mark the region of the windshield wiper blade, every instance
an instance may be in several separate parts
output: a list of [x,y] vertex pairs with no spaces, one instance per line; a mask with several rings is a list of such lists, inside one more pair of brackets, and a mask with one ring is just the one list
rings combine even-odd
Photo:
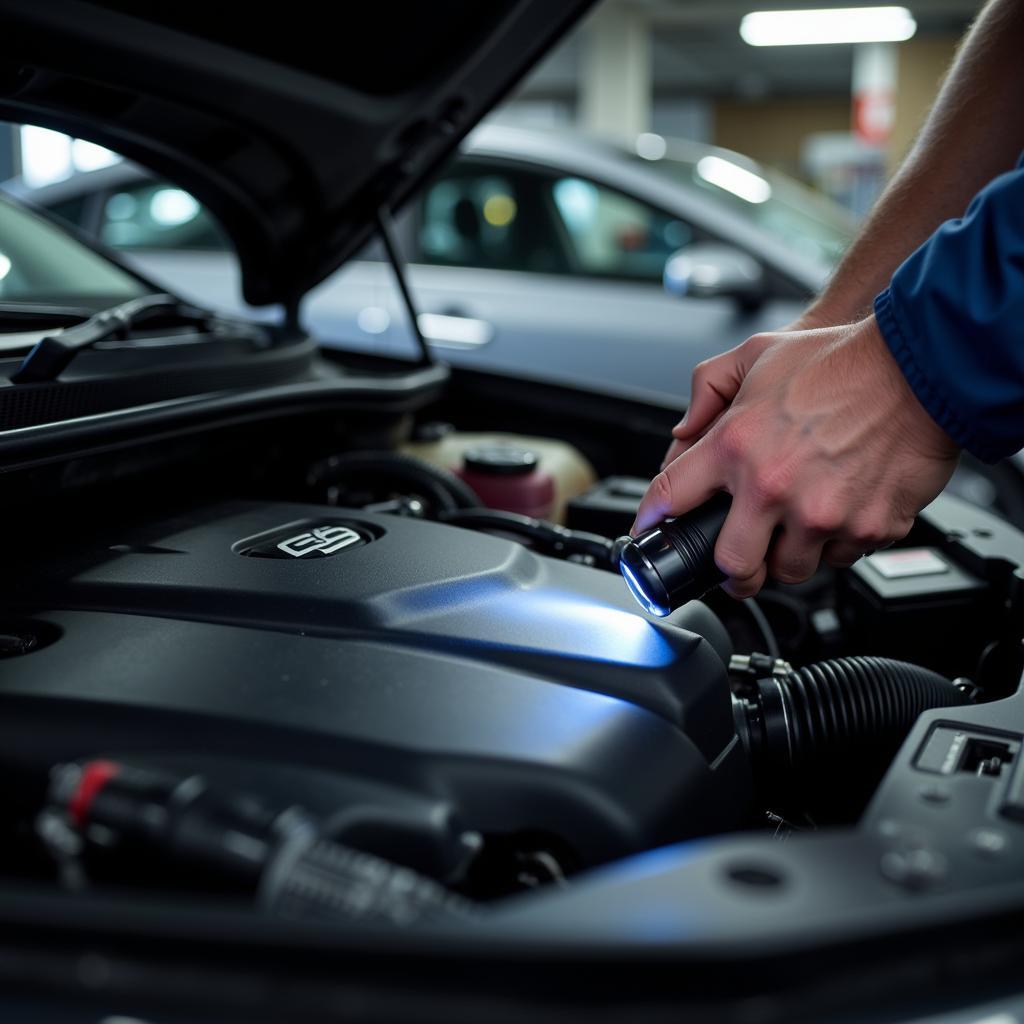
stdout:
[[9,378],[13,384],[47,382],[55,380],[67,367],[78,353],[100,342],[119,337],[127,338],[131,331],[150,319],[171,320],[177,325],[194,325],[205,329],[215,318],[210,312],[185,303],[171,295],[159,293],[137,298],[107,309],[65,330],[58,336],[47,336],[41,339],[27,355],[17,372]]
[[0,303],[0,323],[31,327],[36,326],[61,326],[77,324],[88,319],[94,315],[94,310],[83,307],[58,305],[43,303],[19,302]]

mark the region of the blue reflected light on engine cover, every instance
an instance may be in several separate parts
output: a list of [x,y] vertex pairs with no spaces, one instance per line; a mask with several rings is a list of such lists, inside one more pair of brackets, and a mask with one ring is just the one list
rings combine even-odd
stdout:
[[[410,633],[445,638],[446,645],[498,648],[513,651],[535,652],[550,658],[561,657],[656,669],[676,661],[676,647],[662,630],[638,611],[627,611],[613,603],[623,590],[621,576],[596,572],[589,583],[594,593],[587,595],[534,582],[519,586],[498,575],[487,574],[393,592],[380,599],[380,620],[391,628]],[[602,600],[601,591],[607,591],[608,601]]]
[[661,667],[672,663],[676,657],[676,650],[659,628],[639,615],[576,594],[544,589],[528,589],[504,596],[495,612],[509,629],[495,629],[491,636],[499,645],[571,657],[642,667]]

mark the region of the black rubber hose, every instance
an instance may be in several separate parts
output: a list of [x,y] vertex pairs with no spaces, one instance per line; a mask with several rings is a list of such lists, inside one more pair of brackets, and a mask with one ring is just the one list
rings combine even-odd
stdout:
[[393,490],[412,489],[435,505],[437,511],[451,512],[460,509],[478,508],[481,504],[480,499],[464,481],[453,473],[414,456],[385,451],[344,453],[332,456],[312,466],[307,475],[306,484],[312,488],[341,488],[347,483],[362,481],[378,486],[386,485]]
[[443,513],[438,517],[445,523],[471,529],[508,534],[528,540],[542,553],[560,556],[578,555],[590,558],[596,566],[606,569],[615,569],[615,544],[606,537],[582,531],[573,531],[559,525],[519,514],[500,510],[479,508],[470,510],[457,510]]
[[755,770],[806,780],[824,768],[855,769],[893,756],[920,714],[928,709],[957,706],[966,703],[966,697],[946,678],[916,665],[879,657],[850,657],[814,663],[786,676],[758,681],[756,695],[742,702]]

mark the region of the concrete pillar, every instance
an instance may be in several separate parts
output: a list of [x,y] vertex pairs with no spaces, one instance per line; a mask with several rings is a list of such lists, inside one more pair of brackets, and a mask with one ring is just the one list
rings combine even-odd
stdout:
[[868,43],[854,46],[852,77],[853,121],[854,134],[862,141],[870,145],[884,146],[888,143],[893,127],[895,116],[895,99],[897,80],[898,52],[895,43]]
[[650,130],[652,81],[649,23],[643,12],[627,5],[606,0],[590,19],[585,28],[580,69],[579,122],[581,127],[591,133],[632,141],[637,135]]

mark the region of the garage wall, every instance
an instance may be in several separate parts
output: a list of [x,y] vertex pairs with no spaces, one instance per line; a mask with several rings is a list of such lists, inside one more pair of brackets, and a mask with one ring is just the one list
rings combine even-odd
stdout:
[[804,139],[810,134],[825,131],[848,131],[850,127],[850,101],[847,96],[814,99],[790,98],[745,101],[721,100],[714,104],[712,134],[714,143],[732,149],[796,175],[800,174],[800,157]]

